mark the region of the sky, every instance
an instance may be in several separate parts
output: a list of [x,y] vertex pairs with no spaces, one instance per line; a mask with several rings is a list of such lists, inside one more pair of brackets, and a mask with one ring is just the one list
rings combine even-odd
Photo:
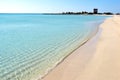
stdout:
[[111,12],[116,13],[120,12],[120,0],[0,0],[0,13],[49,13],[62,12],[71,11],[76,12],[85,11],[92,12],[93,8],[98,8],[99,10],[99,12]]

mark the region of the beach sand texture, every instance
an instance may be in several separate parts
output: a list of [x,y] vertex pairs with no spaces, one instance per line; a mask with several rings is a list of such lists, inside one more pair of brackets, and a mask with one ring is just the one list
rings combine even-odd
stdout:
[[78,49],[69,56],[59,65],[47,75],[42,79],[45,80],[120,80],[120,16],[113,16],[113,17],[106,20],[104,22],[100,27],[98,33],[90,40],[85,44]]

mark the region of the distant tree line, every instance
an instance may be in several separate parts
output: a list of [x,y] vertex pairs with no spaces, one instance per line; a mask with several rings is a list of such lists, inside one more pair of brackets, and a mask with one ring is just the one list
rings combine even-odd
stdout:
[[[115,15],[111,12],[98,13],[96,14],[92,12],[83,11],[81,12],[68,12],[56,13],[42,13],[45,15],[95,15],[93,14],[98,15]],[[116,15],[120,15],[120,13],[116,13]]]
[[[74,14],[75,15],[79,15],[83,14],[90,15],[94,15],[94,13],[93,12],[89,12],[83,11],[81,12],[64,12],[61,14],[65,15],[69,14],[70,15]],[[109,12],[105,12],[103,13],[98,13],[96,14],[103,15],[113,15],[113,13]],[[118,14],[119,14],[119,13],[118,12]]]

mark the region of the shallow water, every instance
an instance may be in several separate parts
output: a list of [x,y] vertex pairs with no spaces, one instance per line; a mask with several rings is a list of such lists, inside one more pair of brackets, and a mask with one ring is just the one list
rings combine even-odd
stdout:
[[25,14],[0,14],[0,80],[31,80],[35,79],[39,76],[41,75],[42,76],[57,63],[68,55],[82,44],[85,42],[95,34],[97,30],[98,26],[106,17],[104,16],[89,16],[69,15],[45,15]]

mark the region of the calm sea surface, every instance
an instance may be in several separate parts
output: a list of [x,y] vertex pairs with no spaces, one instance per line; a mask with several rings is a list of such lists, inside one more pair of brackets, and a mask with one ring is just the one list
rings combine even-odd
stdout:
[[107,18],[108,17],[102,16],[89,16],[69,15],[45,15],[25,14],[0,14],[0,80],[33,80],[39,77],[44,75],[46,73],[58,63],[73,51],[78,48],[78,47],[89,39],[97,32],[98,26],[103,20]]

